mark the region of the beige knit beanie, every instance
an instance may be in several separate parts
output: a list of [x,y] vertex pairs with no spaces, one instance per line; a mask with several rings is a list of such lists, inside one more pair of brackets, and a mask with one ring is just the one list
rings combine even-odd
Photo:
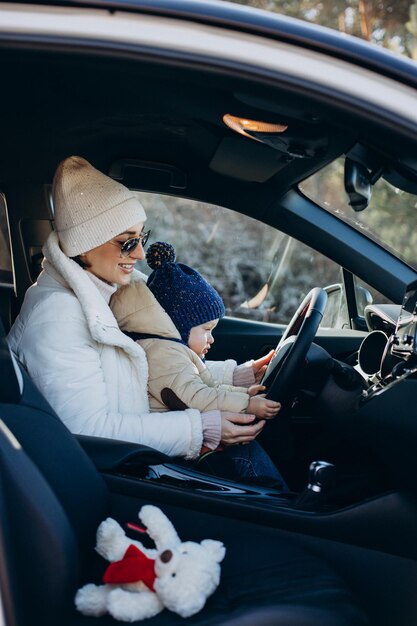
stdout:
[[146,220],[145,211],[135,194],[127,188],[99,171],[84,159],[78,156],[71,156],[60,163],[54,177],[52,191],[54,207],[55,227],[58,234],[63,252],[70,258],[86,252],[108,241],[135,224]]

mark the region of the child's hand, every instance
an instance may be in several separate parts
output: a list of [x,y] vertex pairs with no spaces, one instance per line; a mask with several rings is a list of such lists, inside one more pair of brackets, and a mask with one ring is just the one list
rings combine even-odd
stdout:
[[247,394],[248,392],[249,396],[254,396],[263,391],[267,388],[266,387],[262,385],[256,385],[251,385],[247,390]]
[[257,417],[265,419],[271,419],[275,417],[278,413],[282,405],[279,403],[265,398],[265,394],[252,397],[249,402],[246,411],[248,413],[254,414]]
[[256,360],[254,360],[252,365],[254,377],[255,377],[255,382],[258,383],[260,382],[267,368],[269,363],[274,355],[275,351],[271,350],[267,355]]

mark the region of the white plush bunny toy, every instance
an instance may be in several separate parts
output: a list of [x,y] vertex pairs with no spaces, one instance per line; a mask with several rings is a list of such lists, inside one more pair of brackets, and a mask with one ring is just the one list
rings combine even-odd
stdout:
[[111,562],[103,577],[104,585],[87,584],[76,592],[75,602],[77,609],[86,615],[99,616],[108,613],[115,619],[128,622],[149,618],[167,608],[183,617],[189,617],[202,609],[207,599],[217,588],[220,578],[220,563],[225,555],[225,548],[221,542],[207,539],[200,542],[181,542],[172,524],[160,509],[151,505],[146,505],[139,511],[139,518],[146,527],[149,535],[156,545],[156,549],[145,548],[140,542],[128,538],[119,524],[111,518],[106,519],[98,528],[96,550],[103,557]]

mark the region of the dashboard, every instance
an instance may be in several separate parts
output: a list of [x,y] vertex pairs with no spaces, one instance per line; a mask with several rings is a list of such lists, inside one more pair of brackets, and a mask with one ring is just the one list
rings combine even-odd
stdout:
[[362,401],[367,401],[376,394],[380,393],[387,387],[413,376],[417,373],[417,280],[408,286],[401,305],[368,305],[365,310],[365,317],[370,332],[362,343],[359,350],[357,371],[367,380],[369,387],[363,393]]
[[354,445],[365,450],[365,458],[372,458],[377,472],[384,474],[384,488],[408,492],[417,496],[417,484],[415,480],[417,472],[417,281],[408,285],[401,305],[373,304],[366,306],[365,316],[369,332],[360,346],[357,363],[354,368],[363,380],[363,389],[357,393],[356,401],[351,403],[352,409],[342,415],[343,420],[341,428],[350,434],[350,452]]

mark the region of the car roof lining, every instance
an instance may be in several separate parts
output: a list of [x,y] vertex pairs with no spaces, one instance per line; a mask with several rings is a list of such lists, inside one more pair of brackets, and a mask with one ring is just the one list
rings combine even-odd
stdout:
[[[196,177],[200,189],[206,175],[208,189],[219,176],[227,177],[222,186],[259,182],[274,177],[275,196],[282,185],[292,185],[345,150],[353,142],[334,125],[318,118],[317,108],[306,98],[256,86],[256,99],[250,94],[251,85],[237,78],[231,86],[230,77],[215,75],[202,71],[166,68],[151,63],[119,62],[88,55],[80,62],[79,56],[26,52],[13,50],[13,62],[8,70],[7,51],[3,51],[4,59],[2,77],[3,93],[7,94],[1,105],[3,113],[0,123],[3,149],[0,155],[0,179],[5,180],[16,175],[49,183],[58,160],[72,153],[82,154],[105,172],[117,158],[132,158],[154,162],[160,161],[188,171],[188,182]],[[221,121],[225,113],[272,121],[285,120],[293,130],[293,143],[320,144],[316,157],[305,159],[291,159],[286,153],[234,135]],[[252,181],[253,153],[259,160],[259,180]],[[239,157],[239,173],[228,165]],[[15,68],[19,66],[19,81],[15,80]],[[282,99],[282,114],[277,104]],[[23,173],[26,160],[28,171]],[[16,173],[16,164],[22,165]]]
[[[370,128],[380,144],[370,148],[380,153],[388,144],[393,149],[393,142],[386,140],[391,131],[386,127],[377,133],[369,120],[337,108],[334,102],[326,102],[289,85],[269,84],[225,72],[211,72],[206,67],[192,68],[172,63],[168,65],[141,58],[118,58],[112,53],[105,54],[86,51],[15,49],[11,43],[11,49],[1,48],[3,98],[1,104],[0,128],[2,143],[0,154],[0,184],[6,185],[15,182],[50,183],[58,161],[70,154],[81,154],[102,171],[109,172],[114,162],[121,160],[139,160],[144,167],[129,171],[129,185],[138,189],[163,193],[173,193],[240,210],[258,217],[289,190],[336,158],[350,151],[356,143],[365,143]],[[222,121],[224,113],[270,122],[288,124],[285,142],[276,149],[233,133]],[[155,176],[154,163],[179,169],[186,181],[180,192],[168,184],[166,175]],[[397,154],[411,155],[405,139],[396,143]],[[292,156],[295,150],[309,154],[305,158]]]

